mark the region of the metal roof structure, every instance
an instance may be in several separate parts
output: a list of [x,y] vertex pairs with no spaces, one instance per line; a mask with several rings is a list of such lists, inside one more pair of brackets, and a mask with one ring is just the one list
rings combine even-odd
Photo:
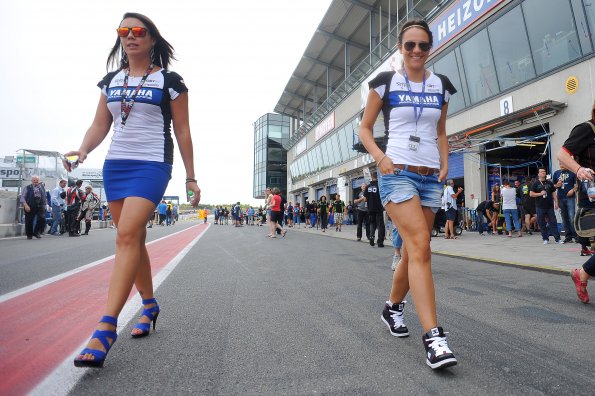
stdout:
[[[375,53],[382,57],[390,48],[380,51],[375,50],[390,33],[396,38],[397,26],[412,18],[423,18],[428,20],[452,0],[333,0],[291,76],[274,109],[278,113],[305,120],[316,111],[319,107],[350,75],[363,61],[373,66]],[[389,40],[389,46],[394,47],[397,39]]]

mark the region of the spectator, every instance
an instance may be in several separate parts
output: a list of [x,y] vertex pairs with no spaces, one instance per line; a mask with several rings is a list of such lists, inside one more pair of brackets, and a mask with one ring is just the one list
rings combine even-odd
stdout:
[[157,207],[159,218],[159,225],[164,226],[165,224],[167,212],[167,204],[165,200],[161,200]]
[[354,206],[351,201],[348,201],[347,206],[347,219],[346,224],[351,225],[355,224],[354,223]]
[[168,201],[166,205],[166,226],[170,226],[172,224],[173,208],[171,201]]
[[384,247],[385,232],[386,232],[383,213],[384,209],[381,202],[380,193],[376,171],[371,169],[371,181],[364,192],[364,196],[367,203],[370,228],[369,237],[369,242],[371,246],[374,246],[374,240],[377,230],[378,234],[377,244],[380,249]]
[[503,183],[503,188],[501,191],[502,201],[502,205],[506,223],[507,235],[508,237],[512,237],[512,230],[513,222],[516,231],[518,232],[518,237],[522,237],[522,232],[519,220],[517,207],[516,200],[516,190],[510,186],[510,182],[506,179]]
[[255,212],[254,208],[250,206],[247,211],[248,221],[247,225],[248,224],[252,226],[254,226],[254,218]]
[[302,228],[300,227],[301,223],[300,209],[300,204],[298,203],[297,202],[293,208],[293,221],[294,227],[296,224],[298,228]]
[[82,204],[84,195],[80,188],[83,182],[82,180],[77,180],[74,186],[70,187],[67,192],[66,197],[67,210],[66,213],[66,220],[68,232],[70,237],[76,237],[80,236],[80,223],[78,219]]
[[278,187],[274,187],[272,191],[273,195],[271,202],[271,212],[270,231],[269,238],[276,238],[275,232],[277,230],[281,231],[281,234],[284,238],[287,232],[287,231],[282,229],[278,222],[282,215],[281,204],[282,198],[281,200],[280,191]]
[[317,222],[316,223],[317,211],[317,205],[315,201],[310,201],[310,202],[307,206],[309,216],[309,220],[310,228],[312,228],[316,226]]
[[[540,168],[538,172],[538,180],[531,186],[530,195],[535,198],[535,202],[537,215],[537,221],[539,225],[544,245],[548,243],[549,239],[549,233],[553,235],[556,243],[564,243],[560,240],[560,236],[558,231],[557,222],[554,210],[554,206],[558,205],[557,200],[557,196],[555,193],[555,187],[551,180],[546,179],[546,171],[544,168]],[[549,225],[549,232],[547,227]]]
[[528,234],[532,236],[532,230],[537,228],[537,224],[535,198],[530,195],[530,189],[532,184],[536,182],[534,179],[530,182],[526,181],[521,185],[522,195],[522,203],[523,211],[525,215],[525,226]]
[[457,216],[457,200],[458,196],[462,193],[463,189],[460,186],[455,194],[454,189],[454,181],[451,179],[449,179],[446,184],[443,194],[444,209],[446,216],[445,235],[445,239],[456,239],[454,231],[454,224],[456,220]]
[[365,183],[361,185],[361,190],[358,194],[358,198],[353,201],[357,206],[357,228],[356,233],[357,241],[361,241],[362,237],[362,226],[366,226],[365,227],[366,240],[370,240],[370,234],[368,214],[367,203],[364,194],[368,186]]
[[286,223],[288,226],[289,227],[293,227],[293,206],[291,200],[287,205],[285,211],[285,215]]
[[499,185],[498,184],[494,184],[492,187],[491,195],[491,199],[494,203],[495,202],[501,203],[501,190]]
[[573,241],[573,239],[578,240],[573,224],[574,220],[576,207],[575,190],[576,177],[574,173],[570,171],[560,162],[560,169],[554,172],[553,177],[553,182],[555,183],[558,205],[555,209],[560,209],[560,213],[563,221],[563,225],[565,233],[564,243],[568,243]]
[[[39,176],[35,175],[31,177],[31,184],[25,187],[21,193],[20,202],[22,203],[25,213],[25,227],[27,239],[31,239],[34,237],[38,239],[41,238],[41,231],[45,228],[46,220],[45,218],[46,208],[48,204],[45,188],[39,181]],[[34,221],[36,218],[36,223],[34,228]]]
[[514,181],[514,185],[516,196],[516,201],[519,219],[520,219],[521,231],[522,232],[527,232],[527,229],[525,225],[525,215],[524,210],[522,204],[522,200],[523,194],[522,185],[521,181],[518,179]]
[[392,244],[394,249],[394,253],[392,262],[391,267],[392,271],[395,271],[397,266],[401,259],[401,250],[403,245],[403,241],[398,231],[396,224],[393,223],[392,232]]
[[327,228],[328,222],[329,208],[329,204],[327,200],[326,195],[322,195],[322,196],[318,204],[318,208],[320,215],[320,225],[322,232],[325,232]]
[[85,198],[82,207],[81,213],[77,219],[79,223],[84,219],[85,221],[85,232],[80,235],[88,235],[91,228],[93,217],[93,213],[100,203],[99,197],[93,192],[91,186],[85,186]]
[[345,202],[340,199],[340,195],[336,193],[335,199],[333,205],[333,210],[335,227],[335,231],[341,232],[341,227],[343,223],[344,216],[346,209]]
[[65,192],[64,188],[68,185],[66,180],[62,179],[57,187],[53,189],[51,193],[51,197],[52,217],[53,217],[52,224],[50,230],[50,235],[59,236],[58,227],[62,219],[62,213],[64,209],[65,203],[63,196]]

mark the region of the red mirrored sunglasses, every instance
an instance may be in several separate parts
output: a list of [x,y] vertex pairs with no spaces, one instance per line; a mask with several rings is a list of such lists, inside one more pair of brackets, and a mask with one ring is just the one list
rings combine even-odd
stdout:
[[147,29],[143,27],[120,27],[118,28],[117,29],[117,33],[119,37],[127,37],[131,30],[134,37],[145,37],[147,33]]

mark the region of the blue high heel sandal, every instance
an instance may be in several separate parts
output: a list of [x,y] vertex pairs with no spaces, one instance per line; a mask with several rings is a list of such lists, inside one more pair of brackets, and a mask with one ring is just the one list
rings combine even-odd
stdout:
[[[92,339],[98,339],[102,344],[105,349],[105,351],[87,348],[83,349],[79,355],[80,356],[87,354],[93,355],[94,359],[75,359],[73,364],[77,367],[87,367],[102,368],[106,357],[109,351],[117,339],[117,332],[108,330],[95,330],[91,338]],[[117,327],[117,318],[109,316],[103,316],[99,323],[107,323]],[[107,340],[111,338],[111,343]]]
[[[153,324],[153,330],[155,330],[157,317],[158,317],[160,310],[159,306],[155,298],[141,300],[143,305],[154,304],[156,305],[152,307],[143,310],[141,317],[145,316],[151,320]],[[147,323],[137,323],[134,327],[134,329],[138,329],[142,331],[139,334],[131,333],[132,338],[139,338],[148,336],[150,332],[151,322]]]

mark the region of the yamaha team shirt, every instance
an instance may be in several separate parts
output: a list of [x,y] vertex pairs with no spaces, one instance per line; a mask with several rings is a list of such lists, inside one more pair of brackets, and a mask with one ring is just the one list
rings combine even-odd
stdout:
[[[171,116],[170,101],[176,99],[179,95],[188,90],[181,76],[174,72],[162,69],[148,75],[144,84],[135,97],[135,102],[123,129],[121,127],[121,104],[123,84],[126,73],[122,70],[108,73],[98,84],[102,92],[107,98],[107,106],[113,118],[114,132],[106,160],[137,160],[163,162],[173,164],[173,140],[171,134]],[[126,97],[130,98],[143,77],[129,77]]]
[[[429,71],[429,76],[426,80],[424,93],[422,94],[423,83],[408,81],[412,91],[409,91],[405,78],[398,72],[382,72],[369,82],[370,89],[374,89],[383,101],[383,113],[385,125],[385,130],[388,135],[388,140],[386,154],[394,163],[435,168],[440,168],[440,157],[437,144],[437,124],[440,118],[442,109],[448,102],[451,96],[457,92],[447,77]],[[410,135],[415,135],[416,129],[414,110],[414,105],[417,106],[418,115],[423,107],[422,115],[417,124],[417,136],[421,139],[417,151],[408,149]]]

